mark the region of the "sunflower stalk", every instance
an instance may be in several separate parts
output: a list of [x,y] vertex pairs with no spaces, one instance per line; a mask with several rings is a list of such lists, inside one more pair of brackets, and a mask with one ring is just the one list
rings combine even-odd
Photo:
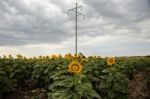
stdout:
[[77,77],[76,73],[75,75],[74,73],[73,80],[73,84],[76,86],[78,82],[77,79],[78,81]]

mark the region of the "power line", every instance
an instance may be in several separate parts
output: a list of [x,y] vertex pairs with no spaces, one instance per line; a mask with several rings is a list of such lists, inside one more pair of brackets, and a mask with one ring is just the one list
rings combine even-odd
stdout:
[[78,33],[77,29],[78,30],[77,24],[78,26],[77,22],[78,24],[78,16],[80,16],[80,15],[84,17],[84,21],[85,19],[85,15],[80,12],[78,12],[79,7],[80,8],[82,12],[82,6],[78,6],[78,4],[76,2],[75,8],[73,8],[69,10],[68,11],[68,16],[70,11],[76,12],[75,13],[75,54],[79,53],[78,52],[78,45],[77,47],[78,42],[77,39],[78,41],[77,35],[78,37],[77,31]]

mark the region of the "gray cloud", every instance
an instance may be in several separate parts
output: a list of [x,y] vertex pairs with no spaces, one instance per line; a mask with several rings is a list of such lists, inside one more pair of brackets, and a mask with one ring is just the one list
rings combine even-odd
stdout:
[[119,20],[122,19],[124,19],[120,21],[128,21],[126,22],[132,21],[132,22],[136,21],[140,21],[144,19],[149,18],[150,14],[149,12],[150,8],[150,0],[141,0],[143,1],[139,0],[91,0],[93,1],[89,0],[86,0],[85,3],[89,6],[91,7],[89,8],[93,8],[93,10],[101,16],[105,17],[109,19],[110,17],[111,21],[113,19]]
[[[71,38],[74,38],[74,16],[72,12],[69,17],[66,11],[75,6],[73,1],[67,0],[42,0],[44,1],[38,0],[1,0],[0,3],[0,46],[9,46],[35,44],[60,44],[65,41]],[[146,42],[145,47],[141,46],[145,43],[138,43],[138,45],[144,48],[148,45],[150,45],[150,0],[81,0],[81,4],[83,7],[83,12],[87,16],[85,21],[82,20],[82,17],[79,17],[78,25],[79,31],[79,39],[82,39],[82,37],[87,36],[95,39],[95,37],[104,37],[108,36],[113,37],[128,38],[127,41],[129,40],[131,41],[124,45],[128,45],[131,46],[137,43],[131,43],[135,40],[136,41],[141,40],[142,42]]]
[[[61,10],[55,5],[50,2],[47,2],[50,4],[31,3],[29,4],[24,1],[16,0],[17,1],[9,0],[5,0],[7,1],[2,0],[0,4],[1,9],[0,12],[0,19],[1,17],[0,24],[1,22],[0,29],[0,39],[1,45],[17,45],[35,43],[48,43],[46,42],[54,43],[58,43],[66,39],[69,36],[73,34],[69,34],[66,24],[67,23],[69,19],[68,20],[65,14],[58,10]],[[20,33],[25,35],[23,36],[16,36],[20,34]],[[56,13],[55,11],[56,9]]]

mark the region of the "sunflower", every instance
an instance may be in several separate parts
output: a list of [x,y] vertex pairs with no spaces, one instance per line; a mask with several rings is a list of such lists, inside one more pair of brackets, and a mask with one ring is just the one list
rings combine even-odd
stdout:
[[72,56],[71,53],[69,53],[65,55],[65,58],[69,60],[73,57]]
[[108,57],[107,59],[107,63],[108,65],[112,65],[115,64],[115,57]]
[[68,53],[67,55],[68,57],[72,57],[71,53]]
[[10,55],[7,56],[10,58],[12,58],[12,56]]
[[17,56],[17,58],[21,59],[23,56],[20,54],[15,55]]
[[57,57],[57,55],[51,55],[52,60],[53,59],[56,59]]
[[58,58],[62,58],[62,55],[60,54],[59,53]]
[[78,54],[74,54],[74,58],[78,58]]
[[47,56],[44,58],[48,59],[51,57]]
[[77,61],[72,61],[68,66],[68,71],[72,73],[76,73],[76,74],[81,72],[82,69],[82,65]]

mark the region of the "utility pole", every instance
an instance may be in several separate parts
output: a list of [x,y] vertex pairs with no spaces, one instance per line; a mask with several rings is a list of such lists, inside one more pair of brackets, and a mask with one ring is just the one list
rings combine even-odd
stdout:
[[77,40],[78,33],[77,35],[78,30],[77,32],[78,29],[77,24],[78,26],[77,22],[78,24],[78,16],[80,15],[84,17],[84,21],[85,19],[85,15],[80,12],[78,12],[79,7],[80,8],[82,12],[82,6],[78,6],[77,2],[75,8],[73,8],[69,10],[68,11],[68,16],[70,11],[76,12],[75,13],[75,53],[77,56],[78,50],[78,38]]

